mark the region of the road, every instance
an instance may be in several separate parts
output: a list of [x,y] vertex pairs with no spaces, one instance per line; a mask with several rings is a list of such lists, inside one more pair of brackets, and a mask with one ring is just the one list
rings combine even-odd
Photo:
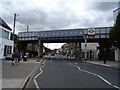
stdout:
[[[25,88],[59,88],[111,88],[120,89],[119,86],[120,88],[118,81],[118,76],[120,72],[120,71],[104,67],[90,64],[81,62],[79,61],[74,60],[70,60],[66,59],[59,55],[55,55],[57,56],[53,56],[49,59],[47,59],[45,63],[39,67],[39,68],[34,74],[27,84]],[[56,58],[58,59],[55,59]]]

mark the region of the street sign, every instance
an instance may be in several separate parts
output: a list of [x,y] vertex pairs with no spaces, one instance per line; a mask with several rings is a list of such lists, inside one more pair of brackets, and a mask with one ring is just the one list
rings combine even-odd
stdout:
[[95,29],[88,29],[88,34],[91,35],[95,35]]

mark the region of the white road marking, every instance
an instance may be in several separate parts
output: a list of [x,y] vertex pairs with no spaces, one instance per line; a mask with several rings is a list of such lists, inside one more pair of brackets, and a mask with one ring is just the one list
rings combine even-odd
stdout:
[[51,63],[52,61],[52,55],[51,57]]
[[37,79],[33,79],[35,85],[37,89],[38,90],[40,90],[40,88],[36,80]]
[[40,73],[35,76],[33,80],[35,85],[37,89],[38,90],[40,90],[40,88],[36,80],[37,77],[41,75],[43,71],[42,68],[43,67],[46,65],[42,65],[39,69],[40,69]]
[[74,64],[70,63],[70,66],[73,66],[79,68],[77,69],[83,72],[85,72],[92,75],[96,76],[102,80],[106,83],[110,85],[115,88],[120,89],[120,87],[117,86],[111,83],[107,80],[101,76],[97,74],[87,71],[82,69],[78,66],[76,65],[72,65]]
[[112,86],[119,89],[120,89],[120,87],[119,87],[115,85]]
[[52,58],[51,61],[52,63]]
[[41,68],[45,66],[44,64],[43,66],[42,66],[39,68],[41,72],[34,77],[36,79],[41,73],[42,75],[43,70]]

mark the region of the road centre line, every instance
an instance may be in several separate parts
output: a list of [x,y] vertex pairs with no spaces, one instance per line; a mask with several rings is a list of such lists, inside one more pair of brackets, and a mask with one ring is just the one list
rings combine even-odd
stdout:
[[71,64],[73,63],[69,63],[71,67],[72,66],[77,67],[79,71],[85,72],[92,75],[96,76],[102,80],[106,83],[110,85],[115,88],[120,89],[120,87],[117,86],[111,83],[101,76],[97,74],[87,71],[82,69],[78,66],[76,65]]
[[39,69],[40,69],[40,73],[35,76],[33,80],[35,85],[37,89],[38,90],[40,90],[40,88],[36,80],[37,77],[41,75],[43,71],[42,68],[43,67],[46,65],[42,65]]

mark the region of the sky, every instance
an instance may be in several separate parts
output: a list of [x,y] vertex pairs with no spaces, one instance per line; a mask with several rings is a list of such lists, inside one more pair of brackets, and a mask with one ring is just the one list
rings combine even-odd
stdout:
[[[39,31],[52,30],[69,29],[78,28],[97,27],[106,27],[113,26],[114,24],[113,12],[118,6],[118,1],[120,0],[0,0],[0,15],[5,22],[12,28],[13,28],[13,23],[14,13],[16,13],[17,14],[16,29],[15,33],[18,34],[18,32],[25,32],[27,29],[27,25],[29,25],[29,31]],[[49,46],[60,46],[57,44],[53,44]]]

